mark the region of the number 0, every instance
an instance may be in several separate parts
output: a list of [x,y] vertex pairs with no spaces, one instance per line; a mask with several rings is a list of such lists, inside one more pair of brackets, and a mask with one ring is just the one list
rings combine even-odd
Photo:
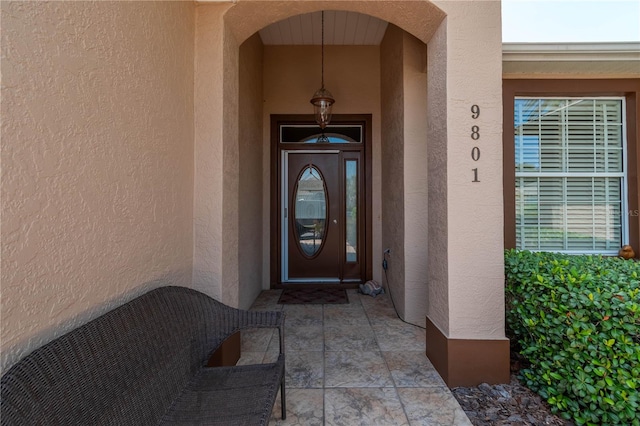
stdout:
[[473,147],[472,151],[471,152],[471,157],[474,161],[478,161],[480,158],[480,151],[479,147]]

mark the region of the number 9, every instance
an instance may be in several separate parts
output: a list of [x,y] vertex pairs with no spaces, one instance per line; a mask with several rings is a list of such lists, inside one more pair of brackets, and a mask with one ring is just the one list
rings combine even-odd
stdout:
[[480,109],[478,105],[474,104],[471,108],[472,116],[473,119],[477,119],[479,117],[480,113]]

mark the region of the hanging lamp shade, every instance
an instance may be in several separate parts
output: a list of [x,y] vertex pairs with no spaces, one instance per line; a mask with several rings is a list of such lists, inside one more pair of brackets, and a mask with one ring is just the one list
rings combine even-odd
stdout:
[[331,119],[332,111],[332,106],[335,100],[330,92],[323,86],[318,90],[316,91],[310,101],[314,106],[314,111],[315,119],[319,126],[323,129],[328,125]]
[[331,119],[332,111],[332,105],[334,104],[335,100],[333,96],[324,86],[324,11],[322,11],[321,40],[321,88],[315,92],[310,101],[310,103],[314,105],[314,113],[316,121],[322,130],[328,125]]

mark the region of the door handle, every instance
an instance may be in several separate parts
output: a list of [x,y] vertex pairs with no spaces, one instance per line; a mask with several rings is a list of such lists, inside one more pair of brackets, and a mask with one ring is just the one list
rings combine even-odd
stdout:
[[337,220],[335,218],[333,221],[334,224],[337,224]]

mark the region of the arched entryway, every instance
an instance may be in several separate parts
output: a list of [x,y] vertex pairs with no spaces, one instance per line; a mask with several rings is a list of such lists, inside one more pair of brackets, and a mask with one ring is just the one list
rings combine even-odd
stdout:
[[[376,17],[392,24],[401,55],[392,59],[402,72],[401,78],[392,79],[388,91],[380,88],[378,111],[351,110],[344,113],[373,113],[373,204],[373,278],[382,278],[382,250],[391,247],[392,284],[401,282],[397,293],[404,318],[429,326],[433,335],[431,350],[436,352],[439,369],[449,383],[463,383],[457,378],[477,374],[467,369],[462,374],[457,366],[477,361],[460,357],[460,353],[473,353],[478,341],[495,356],[487,362],[504,372],[505,347],[503,311],[501,155],[499,143],[493,146],[491,140],[501,141],[501,47],[499,27],[500,6],[494,2],[380,1],[239,1],[232,3],[199,4],[196,22],[195,129],[194,284],[226,302],[247,308],[262,289],[270,286],[270,203],[269,118],[271,114],[309,114],[308,97],[317,89],[318,77],[313,75],[311,87],[284,88],[288,97],[269,96],[269,91],[283,93],[282,87],[267,86],[265,74],[274,69],[265,63],[278,55],[267,56],[257,32],[272,23],[294,16],[321,10],[346,10]],[[468,128],[473,124],[482,126],[482,165],[471,163]],[[378,76],[380,83],[398,75],[388,61],[379,60]],[[482,122],[471,123],[469,108],[477,104],[483,109]],[[412,49],[427,46],[422,62],[410,59]],[[426,82],[427,91],[423,94],[409,89],[418,81]],[[467,179],[471,168],[479,169],[480,179]],[[450,346],[452,341],[463,341],[463,346]],[[415,237],[429,234],[426,242]],[[401,165],[401,174],[392,173]],[[389,49],[391,56],[399,50]]]
[[[382,280],[382,251],[388,247],[395,253],[393,266],[388,272],[397,289],[401,314],[411,320],[423,325],[427,306],[426,272],[413,274],[422,278],[423,285],[414,285],[413,294],[404,291],[405,274],[404,229],[397,229],[397,224],[405,222],[405,208],[395,197],[406,189],[404,184],[387,187],[395,175],[412,184],[425,182],[409,175],[404,178],[404,161],[396,161],[398,156],[390,156],[388,163],[382,160],[382,152],[399,152],[415,158],[420,157],[403,148],[405,140],[416,139],[415,146],[426,143],[426,43],[442,24],[445,14],[431,2],[376,2],[375,8],[360,2],[270,2],[267,9],[263,2],[241,1],[234,5],[202,5],[201,27],[222,24],[224,29],[196,36],[196,43],[219,70],[196,77],[196,97],[216,89],[221,90],[224,100],[217,111],[220,115],[201,120],[202,144],[195,149],[202,148],[204,156],[196,155],[196,161],[207,162],[196,175],[196,188],[200,181],[214,181],[223,198],[233,201],[209,208],[202,202],[202,215],[214,210],[213,219],[205,219],[218,225],[221,239],[235,242],[244,252],[221,250],[218,263],[204,258],[198,263],[225,282],[217,282],[221,296],[242,306],[248,305],[260,289],[273,284],[272,273],[279,266],[271,260],[272,244],[270,215],[272,194],[268,184],[273,175],[269,155],[270,115],[275,114],[307,114],[311,111],[308,99],[319,83],[319,45],[265,45],[257,32],[284,19],[324,10],[343,16],[346,11],[353,16],[400,23],[414,35],[390,23],[392,36],[377,45],[326,45],[325,81],[338,100],[333,111],[337,114],[371,114],[371,128],[373,165],[367,177],[371,190],[373,216],[369,238],[370,252],[368,271],[359,278]],[[403,99],[406,90],[421,96],[420,115],[421,126],[410,129],[412,136],[405,135],[404,105],[390,101],[382,106],[382,98]],[[421,75],[422,81],[416,85],[402,76],[409,38],[422,47],[415,64],[410,65],[411,71]],[[421,242],[422,249],[407,253],[407,257],[414,256],[415,265],[426,265],[426,235]],[[196,233],[195,246],[204,245],[202,254],[216,245],[204,233],[201,240]],[[212,148],[203,139],[220,138],[222,149],[206,154]],[[216,41],[222,45],[222,51],[205,53]],[[422,164],[415,171],[423,171],[427,152],[422,150]],[[213,158],[220,168],[211,168],[209,158]],[[424,222],[415,210],[406,212]],[[214,61],[217,54],[224,64]],[[383,237],[383,229],[392,230]],[[401,52],[393,57],[387,52]],[[394,75],[383,78],[382,73]]]

